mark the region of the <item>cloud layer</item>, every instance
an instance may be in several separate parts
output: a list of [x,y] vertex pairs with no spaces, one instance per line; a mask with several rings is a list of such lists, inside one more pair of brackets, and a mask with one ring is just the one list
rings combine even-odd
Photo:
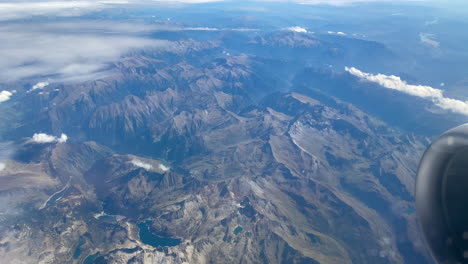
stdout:
[[10,1],[0,2],[0,20],[5,20],[20,19],[25,17],[38,16],[58,16],[65,17],[80,16],[92,12],[98,11],[109,8],[127,6],[127,7],[133,4],[144,4],[148,6],[161,5],[167,6],[172,5],[177,6],[181,4],[193,4],[213,2],[223,1],[221,0],[156,0],[152,1],[138,0],[108,0],[88,1],[84,0],[66,1],[53,1],[42,0],[38,1]]
[[67,135],[62,133],[60,137],[57,137],[43,133],[36,133],[32,136],[31,141],[31,142],[38,143],[38,144],[49,143],[57,142],[58,143],[64,143],[68,140],[68,136]]
[[48,16],[52,15],[69,16],[78,16],[90,11],[95,10],[103,6],[100,1],[38,1],[34,2],[0,2],[0,20],[5,20],[18,19],[33,16]]
[[400,77],[392,75],[376,74],[376,75],[368,73],[363,72],[356,68],[352,67],[345,67],[345,70],[351,74],[363,80],[371,82],[376,83],[386,88],[400,91],[404,93],[423,98],[425,98],[432,101],[434,104],[443,109],[468,116],[468,103],[460,100],[444,97],[443,91],[429,86],[419,85],[413,85],[409,84],[401,79]]
[[[29,24],[5,24],[0,26],[0,78],[3,82],[15,81],[26,78],[46,77],[55,80],[62,80],[71,79],[84,80],[106,76],[109,63],[116,62],[126,53],[134,49],[168,47],[171,42],[147,38],[142,35],[150,30],[148,26],[137,24],[103,22],[99,21],[81,21],[77,22],[37,23],[33,26]],[[33,89],[39,89],[47,86],[47,81],[35,85]]]
[[[163,5],[165,7],[172,6],[177,7],[183,4],[196,4],[214,2],[221,2],[225,0],[155,0],[151,1],[141,0],[99,0],[95,1],[89,0],[61,1],[54,0],[50,1],[44,0],[38,1],[8,1],[0,2],[0,20],[6,20],[19,19],[34,16],[54,16],[67,17],[80,16],[89,13],[115,7],[131,7],[132,5],[159,6]],[[391,2],[396,0],[293,0],[293,2],[300,4],[306,4],[315,5],[319,4],[341,6],[355,3],[370,2]],[[285,2],[291,2],[286,0],[269,0],[268,1]],[[419,1],[417,0],[397,0],[400,1]],[[258,1],[267,1],[267,0],[255,0]]]
[[[166,40],[160,40],[149,37],[153,32],[162,31],[253,31],[257,29],[244,28],[181,27],[176,25],[160,24],[148,24],[140,22],[126,22],[95,20],[70,21],[30,23],[16,23],[0,24],[0,80],[4,82],[10,82],[30,78],[42,78],[55,81],[77,80],[77,81],[101,78],[110,74],[109,64],[116,62],[125,54],[136,49],[150,49],[169,50],[175,46],[173,42]],[[33,86],[31,90],[41,89],[48,85],[48,82],[40,82]]]

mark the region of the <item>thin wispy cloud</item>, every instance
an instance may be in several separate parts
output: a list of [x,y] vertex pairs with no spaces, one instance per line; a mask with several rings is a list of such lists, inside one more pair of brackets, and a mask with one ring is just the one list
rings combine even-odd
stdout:
[[162,28],[160,28],[160,30],[175,31],[236,31],[243,32],[256,31],[259,29],[249,28],[223,28],[205,27],[167,27],[166,29]]
[[423,0],[291,0],[293,1],[287,0],[256,0],[259,1],[264,1],[285,2],[294,2],[299,4],[310,5],[326,5],[341,6],[345,6],[358,3],[377,2],[412,2],[425,1]]
[[[117,61],[126,53],[134,49],[151,48],[162,48],[170,46],[169,41],[148,38],[142,35],[149,28],[142,26],[138,32],[139,24],[130,25],[125,23],[104,23],[89,21],[84,21],[82,29],[79,22],[58,23],[54,25],[50,23],[39,23],[34,25],[24,24],[4,25],[0,26],[0,77],[3,82],[7,82],[27,78],[38,78],[42,77],[60,79],[71,79],[90,78],[107,70],[109,64]],[[44,83],[38,84],[35,88],[45,87]]]
[[172,5],[177,7],[181,4],[196,4],[223,1],[221,0],[155,0],[151,1],[139,0],[123,0],[79,1],[49,1],[44,0],[40,1],[14,1],[0,2],[0,20],[9,20],[35,16],[48,16],[69,17],[80,16],[89,13],[111,8],[120,7],[124,6],[129,8],[133,5],[139,5],[144,4],[145,6],[160,5],[168,6]]
[[437,48],[440,46],[440,42],[437,41],[434,34],[424,33],[420,33],[419,37],[422,44],[433,48]]
[[425,26],[429,26],[436,25],[439,23],[439,18],[434,18],[436,19],[426,21],[425,24]]
[[399,91],[411,95],[427,99],[433,102],[437,106],[443,109],[468,116],[468,102],[445,97],[442,90],[434,88],[430,86],[420,85],[413,85],[409,84],[397,76],[391,75],[365,73],[354,67],[345,67],[346,71],[362,80],[370,82],[376,83],[385,88]]
[[301,0],[297,1],[306,4],[323,4],[327,5],[344,6],[353,4],[357,3],[378,2],[386,3],[403,2],[421,2],[426,0],[305,0],[301,2]]
[[16,150],[17,150],[17,146],[12,142],[0,142],[0,160],[5,160],[11,158]]
[[63,16],[79,16],[87,12],[98,9],[102,4],[98,1],[94,2],[90,1],[34,1],[32,2],[0,2],[0,20],[8,20],[34,16],[48,16],[56,14]]
[[[155,21],[151,23],[136,23],[107,20],[80,20],[79,23],[72,21],[50,22],[35,23],[34,28],[39,31],[48,33],[75,34],[93,34],[116,35],[128,34],[139,35],[144,35],[152,32],[163,31],[256,31],[256,28],[230,28],[222,27],[185,27],[180,25],[166,23],[168,22]],[[4,28],[14,31],[22,30],[23,24],[16,23],[8,26],[4,26]]]
[[[3,23],[0,28],[0,81],[6,83],[31,78],[45,78],[55,81],[82,81],[103,78],[113,73],[109,69],[109,65],[118,61],[124,55],[132,50],[146,48],[157,49],[171,46],[170,41],[153,39],[145,34],[152,31],[165,30],[181,31],[186,29],[180,27],[139,23],[128,23],[112,21],[54,21],[53,17],[77,17],[93,12],[105,9],[125,6],[130,8],[133,4],[149,6],[156,5],[163,5],[192,4],[208,2],[213,2],[213,0],[149,1],[128,0],[77,1],[20,1],[0,2],[0,21],[30,18],[37,16],[47,17],[49,22],[15,22]],[[6,90],[0,93],[0,103],[9,100],[12,94]],[[31,90],[41,89],[45,87],[41,83],[34,86]],[[190,28],[186,30],[207,30],[203,28]]]

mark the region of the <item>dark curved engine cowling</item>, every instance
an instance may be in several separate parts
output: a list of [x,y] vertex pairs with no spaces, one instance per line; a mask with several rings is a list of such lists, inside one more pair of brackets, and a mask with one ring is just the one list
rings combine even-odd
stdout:
[[468,123],[448,131],[431,144],[424,154],[418,170],[416,186],[416,208],[427,241],[435,258],[442,264],[449,264],[468,263]]

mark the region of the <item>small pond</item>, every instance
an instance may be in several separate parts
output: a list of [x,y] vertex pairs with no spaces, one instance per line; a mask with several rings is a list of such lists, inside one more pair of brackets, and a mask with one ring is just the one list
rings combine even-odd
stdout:
[[93,264],[95,260],[100,254],[100,252],[97,252],[97,253],[90,255],[89,255],[84,259],[83,264]]
[[142,222],[137,225],[139,229],[139,235],[141,242],[154,247],[170,247],[179,245],[182,241],[182,239],[159,236],[152,233],[150,229],[152,222],[153,221],[145,221],[147,222]]

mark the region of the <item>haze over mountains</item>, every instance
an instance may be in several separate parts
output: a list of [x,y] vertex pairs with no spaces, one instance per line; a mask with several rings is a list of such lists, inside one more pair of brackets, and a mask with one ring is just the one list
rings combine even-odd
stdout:
[[[455,21],[446,22],[438,9],[422,4],[385,5],[381,4],[360,4],[362,17],[354,21],[357,6],[338,7],[276,3],[216,3],[172,7],[128,8],[115,7],[65,16],[47,17],[37,13],[28,19],[13,17],[0,23],[0,31],[11,34],[11,44],[0,44],[6,59],[0,65],[2,80],[0,87],[0,257],[10,263],[431,263],[414,214],[414,180],[419,158],[433,137],[452,126],[465,122],[464,106],[465,68],[433,75],[444,66],[464,62],[466,52],[451,44],[457,38],[428,47],[415,31],[432,30],[428,19],[440,15],[442,27]],[[396,40],[376,31],[392,23],[397,30],[415,34],[405,49]],[[416,16],[394,15],[412,7]],[[384,9],[388,16],[376,18],[371,11]],[[437,96],[420,96],[419,90],[435,92]],[[448,108],[440,104],[442,98],[452,99]],[[368,21],[382,21],[373,29]],[[431,12],[426,15],[419,13],[420,7]],[[375,81],[377,76],[393,82]],[[406,18],[404,23],[393,17]]]

